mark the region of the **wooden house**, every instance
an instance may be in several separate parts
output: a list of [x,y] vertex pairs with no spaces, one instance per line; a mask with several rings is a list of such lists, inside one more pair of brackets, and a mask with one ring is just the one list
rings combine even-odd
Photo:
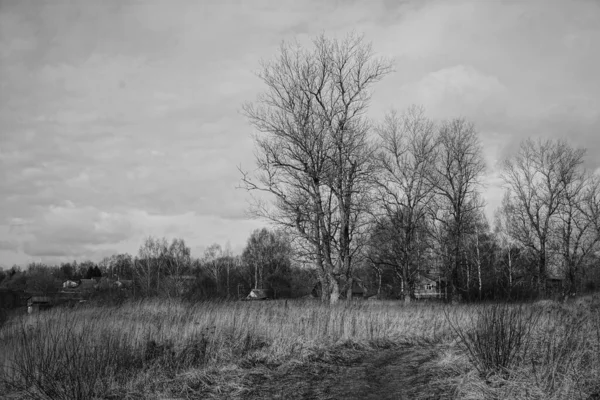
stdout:
[[414,298],[417,300],[442,299],[446,299],[445,280],[443,277],[424,273],[418,273],[414,283]]
[[27,306],[28,306],[27,310],[29,314],[37,312],[48,309],[52,307],[53,303],[51,298],[47,296],[31,296],[27,302]]
[[248,296],[244,299],[247,300],[268,300],[273,298],[273,291],[269,289],[252,289]]

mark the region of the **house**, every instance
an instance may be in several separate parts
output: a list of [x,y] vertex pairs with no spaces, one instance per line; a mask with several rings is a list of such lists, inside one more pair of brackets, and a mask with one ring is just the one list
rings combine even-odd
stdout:
[[245,299],[246,300],[268,300],[273,298],[273,291],[269,289],[252,289],[250,293]]
[[133,286],[133,280],[118,280],[114,282],[114,284],[117,288],[128,289],[132,288]]
[[63,283],[63,288],[67,289],[70,288],[75,288],[79,285],[78,284],[76,281],[68,280],[64,282]]
[[29,314],[36,312],[43,311],[41,310],[46,310],[52,307],[52,299],[47,296],[31,296],[27,302],[27,306],[28,306],[27,310]]
[[443,277],[419,272],[415,278],[414,287],[414,296],[416,300],[427,299],[443,299],[446,297],[445,288],[445,280]]

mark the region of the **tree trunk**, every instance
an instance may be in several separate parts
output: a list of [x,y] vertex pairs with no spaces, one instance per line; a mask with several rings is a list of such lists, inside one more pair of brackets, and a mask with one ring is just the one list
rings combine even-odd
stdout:
[[330,304],[336,304],[339,300],[340,291],[339,290],[339,284],[335,277],[331,276],[330,279],[330,289],[329,300]]
[[480,253],[479,246],[478,231],[476,228],[476,248],[477,262],[478,282],[478,293],[479,299],[481,302],[482,296],[482,287],[481,266]]
[[509,293],[512,293],[513,283],[512,263],[512,256],[511,249],[509,246],[508,253],[508,266],[509,272],[508,270],[509,276]]
[[255,265],[255,282],[254,289],[258,289],[258,265]]
[[539,261],[538,285],[539,294],[542,298],[546,298],[546,280],[547,276],[546,265],[546,250],[545,243],[542,243],[540,250]]
[[408,283],[408,272],[407,268],[403,268],[403,275],[402,279],[403,287],[404,303],[407,304],[411,302],[411,299],[410,286]]
[[352,300],[353,296],[353,285],[354,281],[352,277],[351,276],[348,280],[348,285],[346,294],[346,298],[348,301]]

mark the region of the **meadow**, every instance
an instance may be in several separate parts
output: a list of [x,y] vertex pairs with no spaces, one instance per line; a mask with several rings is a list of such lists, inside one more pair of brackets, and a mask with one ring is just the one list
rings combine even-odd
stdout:
[[[316,386],[325,376],[339,374],[347,366],[356,365],[367,355],[402,348],[433,354],[422,389],[423,398],[498,399],[594,399],[600,397],[600,298],[589,296],[576,302],[564,303],[446,305],[435,303],[412,303],[407,305],[392,301],[354,301],[331,305],[311,300],[286,300],[255,302],[216,302],[188,303],[176,300],[153,300],[131,301],[118,306],[87,305],[74,308],[57,308],[37,314],[11,316],[0,328],[0,393],[9,398],[57,399],[228,398],[263,398],[261,386],[277,386],[280,377],[305,379],[310,376]],[[436,388],[435,395],[427,388]]]

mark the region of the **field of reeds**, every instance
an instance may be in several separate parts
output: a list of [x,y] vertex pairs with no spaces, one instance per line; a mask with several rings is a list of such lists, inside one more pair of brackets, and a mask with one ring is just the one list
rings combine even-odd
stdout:
[[[277,386],[277,377],[294,372],[301,380],[318,365],[321,372],[311,375],[314,382],[342,372],[346,365],[357,365],[365,354],[389,351],[399,347],[436,354],[425,387],[442,388],[443,398],[486,399],[594,399],[600,397],[600,300],[589,297],[589,301],[569,304],[542,303],[521,305],[488,304],[482,305],[446,305],[434,303],[404,304],[396,302],[353,301],[332,306],[315,301],[216,302],[188,303],[178,301],[148,300],[126,303],[117,307],[86,306],[78,308],[59,308],[33,315],[19,315],[9,318],[0,329],[0,393],[9,398],[62,399],[223,398],[261,398],[261,385]],[[337,379],[336,385],[343,385],[345,381]],[[327,398],[337,398],[331,391]]]

